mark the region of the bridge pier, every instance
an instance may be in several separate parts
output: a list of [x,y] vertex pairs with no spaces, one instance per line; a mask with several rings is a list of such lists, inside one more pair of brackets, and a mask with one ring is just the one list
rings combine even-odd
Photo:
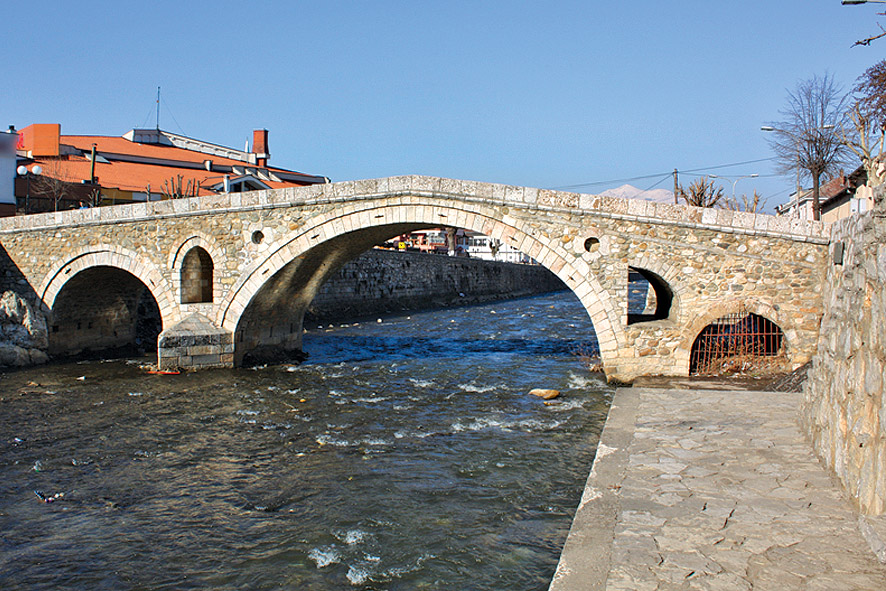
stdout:
[[208,318],[199,314],[193,314],[175,325],[161,332],[158,341],[158,366],[160,370],[170,370],[182,368],[192,369],[218,367],[234,367],[234,347],[231,332],[214,325]]

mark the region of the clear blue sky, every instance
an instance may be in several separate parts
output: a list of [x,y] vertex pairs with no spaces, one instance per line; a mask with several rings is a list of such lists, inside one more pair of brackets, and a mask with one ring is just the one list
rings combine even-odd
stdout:
[[[121,135],[135,126],[153,126],[156,89],[162,87],[161,128],[221,144],[242,148],[254,128],[269,128],[272,164],[341,180],[408,174],[421,174],[542,187],[560,187],[698,168],[725,175],[773,174],[770,161],[712,171],[713,166],[772,157],[760,125],[778,119],[788,88],[813,75],[829,72],[848,89],[857,77],[886,53],[886,38],[868,47],[850,47],[856,40],[877,32],[878,5],[842,6],[840,0],[571,2],[462,1],[239,2],[190,0],[139,2],[86,2],[15,3],[4,7],[5,91],[0,98],[2,125],[58,122],[66,134]],[[759,190],[774,204],[788,199],[791,177],[740,180],[737,193]],[[595,193],[620,183],[591,185],[582,190]],[[644,190],[659,179],[631,181]]]

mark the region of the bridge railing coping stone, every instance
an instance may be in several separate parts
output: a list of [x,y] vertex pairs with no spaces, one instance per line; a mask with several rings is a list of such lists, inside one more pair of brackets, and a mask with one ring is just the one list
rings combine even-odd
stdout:
[[478,200],[504,206],[513,205],[547,209],[571,210],[652,222],[665,220],[687,226],[749,234],[773,234],[801,240],[822,241],[829,237],[829,227],[819,222],[720,209],[713,209],[536,188],[434,177],[410,175],[403,176],[331,183],[279,189],[127,204],[114,206],[0,218],[0,232],[44,228],[52,226],[123,222],[147,218],[206,213],[226,209],[259,208],[332,203],[360,198],[378,198],[400,193],[421,193],[433,197],[455,196],[464,200]]

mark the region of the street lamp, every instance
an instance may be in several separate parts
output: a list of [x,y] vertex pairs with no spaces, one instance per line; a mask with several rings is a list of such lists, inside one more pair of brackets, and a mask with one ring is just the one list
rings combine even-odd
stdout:
[[841,5],[856,5],[868,3],[886,3],[886,0],[842,0]]
[[42,174],[42,167],[38,165],[34,165],[29,172],[27,167],[21,164],[16,170],[17,174],[26,178],[27,180],[26,197],[25,214],[29,213],[30,188],[31,176],[38,176]]
[[[766,125],[759,128],[765,132],[780,132],[796,140],[797,167],[796,184],[797,218],[801,212],[799,211],[801,187],[800,180],[801,161],[800,154],[800,150],[801,138],[789,131],[771,126]],[[816,220],[820,219],[820,213],[817,200],[817,195],[813,204],[813,219]],[[827,130],[834,129],[835,125],[831,124],[827,124],[817,128],[817,130]],[[886,0],[881,1],[886,2]]]
[[710,178],[716,178],[726,180],[733,180],[733,184],[732,199],[734,203],[735,199],[735,195],[736,185],[738,181],[747,178],[755,178],[760,175],[757,173],[753,173],[749,175],[744,175],[739,177],[735,179],[728,177],[715,175],[713,174],[709,175]]

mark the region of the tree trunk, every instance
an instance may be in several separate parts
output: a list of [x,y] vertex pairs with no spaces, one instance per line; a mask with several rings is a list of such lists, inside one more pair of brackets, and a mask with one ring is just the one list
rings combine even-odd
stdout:
[[456,256],[456,246],[457,248],[456,235],[457,229],[453,227],[454,228],[446,228],[446,235],[447,247],[449,256]]
[[820,174],[814,172],[813,177],[813,201],[812,208],[813,220],[819,221],[821,213],[820,208]]

